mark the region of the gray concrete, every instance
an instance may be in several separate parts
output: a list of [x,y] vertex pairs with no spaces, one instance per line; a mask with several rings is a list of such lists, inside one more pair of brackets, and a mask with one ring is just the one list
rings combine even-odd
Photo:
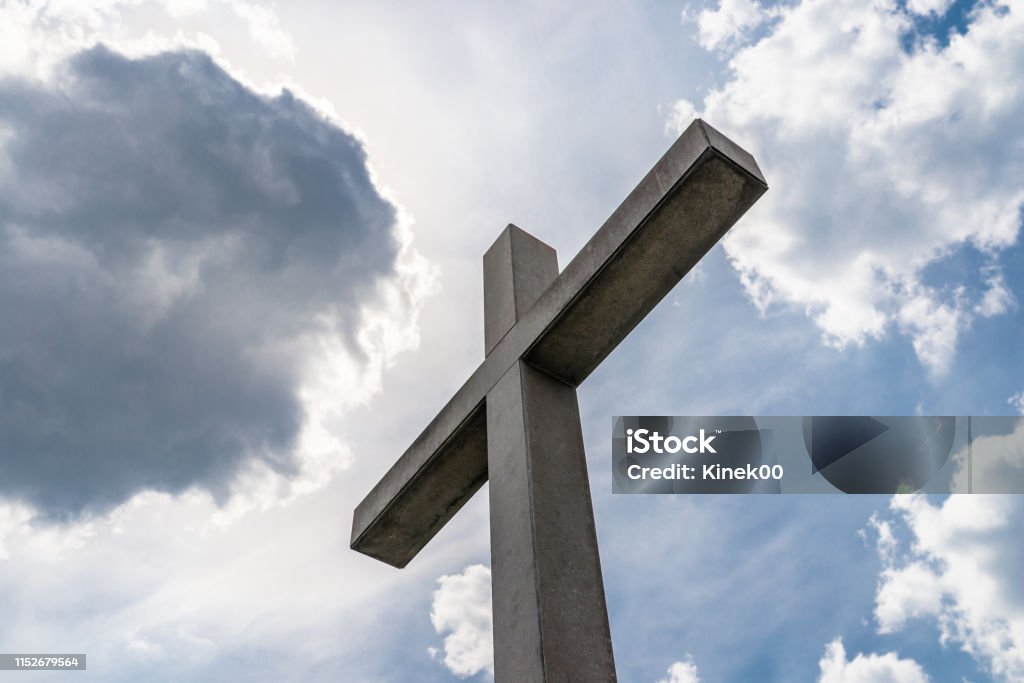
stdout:
[[[354,511],[351,548],[399,568],[405,566],[481,485],[488,475],[486,396],[521,359],[575,388],[675,284],[679,281],[768,188],[754,158],[702,121],[693,122],[554,281],[505,333],[497,322],[487,336],[485,360]],[[504,309],[520,311],[505,300]]]
[[576,390],[519,360],[487,395],[487,420],[490,485],[491,555],[495,678],[496,682],[616,681],[615,670],[578,406]]
[[490,353],[520,317],[530,310],[540,296],[558,275],[557,257],[554,249],[510,223],[484,255],[485,343],[485,355]]
[[[518,360],[486,395],[487,458],[490,481],[491,558],[496,681],[615,681],[615,673],[576,390]],[[485,257],[485,325],[513,325],[517,317],[508,320],[510,301],[533,298],[559,275],[554,250],[512,225],[501,236]]]

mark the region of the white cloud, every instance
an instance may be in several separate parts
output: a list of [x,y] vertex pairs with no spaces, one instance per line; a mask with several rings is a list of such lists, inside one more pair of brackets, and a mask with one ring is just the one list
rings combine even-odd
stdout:
[[671,665],[667,671],[669,678],[660,679],[657,683],[702,683],[697,668],[691,655],[687,655],[685,660],[676,662]]
[[[697,15],[696,21],[699,31],[699,42],[704,49],[715,50],[725,48],[736,42],[746,34],[760,25],[771,14],[758,0],[721,0],[717,8],[706,8]],[[684,19],[689,18],[684,14]]]
[[[242,0],[102,0],[86,3],[72,1],[26,0],[0,4],[0,73],[46,76],[68,55],[101,42],[134,56],[183,47],[194,47],[214,52],[219,49],[218,43],[207,31],[182,29],[181,21],[206,16],[223,27],[237,25],[245,30],[254,46],[277,59],[290,60],[294,57],[295,47],[291,36],[282,26],[276,12],[272,7]],[[126,14],[149,17],[150,21],[134,28],[129,27]],[[165,25],[153,18],[165,17],[170,20]],[[156,25],[164,25],[164,30],[155,29]]]
[[1020,528],[1024,520],[1024,507],[1013,497],[973,495],[950,496],[942,504],[933,504],[922,496],[897,496],[892,501],[891,508],[910,533],[913,540],[903,549],[903,557],[888,560],[880,578],[876,598],[875,614],[880,632],[891,633],[904,628],[911,619],[930,619],[937,625],[942,643],[956,644],[973,657],[999,681],[1013,682],[1024,679],[1024,594],[1019,579],[1024,568],[1024,548],[1020,543]]
[[[351,514],[352,492],[332,486],[274,509],[256,510],[226,525],[216,524],[217,505],[207,497],[142,494],[106,517],[69,525],[28,524],[32,510],[0,503],[0,609],[7,616],[0,625],[0,637],[5,643],[30,648],[34,642],[73,643],[90,655],[90,667],[103,681],[170,680],[224,680],[212,663],[230,659],[237,668],[227,678],[326,680],[306,675],[324,662],[343,655],[363,660],[369,647],[379,647],[382,632],[393,634],[393,623],[376,623],[371,616],[408,597],[407,590],[425,590],[430,566],[405,572],[382,572],[377,565],[351,552],[338,538],[344,531],[322,520],[346,518]],[[250,657],[253,650],[275,654],[275,663]]]
[[966,445],[953,454],[952,458],[955,468],[952,479],[952,493],[1016,493],[1024,490],[1024,420],[1016,420],[1011,432],[1000,434],[989,434],[978,436],[976,431],[972,441],[973,457],[969,458]]
[[975,311],[980,317],[992,317],[1004,314],[1016,308],[1017,302],[1013,292],[1008,288],[1002,271],[992,267],[987,274],[986,281],[987,288],[981,300],[977,305]]
[[1024,416],[1024,392],[1019,392],[1008,399],[1007,403],[1019,413]]
[[698,117],[698,113],[693,104],[686,100],[680,100],[673,103],[666,121],[666,130],[669,132],[677,132],[685,129],[694,119]]
[[910,659],[901,659],[894,653],[864,655],[859,653],[851,660],[847,660],[847,655],[841,639],[837,638],[826,646],[826,651],[819,663],[821,673],[817,683],[926,683],[930,680],[918,663]]
[[909,619],[934,615],[941,609],[943,590],[940,579],[936,576],[928,565],[922,562],[910,562],[897,569],[886,567],[880,577],[875,614],[883,634],[900,629]]
[[904,299],[896,315],[900,328],[910,336],[918,358],[933,375],[940,376],[951,366],[955,353],[959,333],[965,326],[966,313],[956,304],[946,304],[941,302],[933,291],[921,287],[917,293]]
[[460,574],[443,576],[437,581],[440,585],[434,594],[430,620],[439,634],[447,633],[443,645],[443,663],[457,676],[471,676],[485,671],[493,674],[493,649],[491,597],[491,573],[489,568],[481,565],[470,565]]
[[953,4],[954,0],[907,0],[907,8],[912,12],[923,15],[928,14],[934,14],[938,16],[944,15],[951,5]]
[[[880,518],[878,514],[873,514],[867,523],[874,529],[877,536],[876,541],[876,548],[880,558],[884,561],[890,561],[898,547],[898,543],[893,531],[892,526],[888,521]],[[861,538],[867,541],[867,534],[862,530],[859,534]]]
[[265,48],[275,56],[288,59],[294,59],[295,46],[290,34],[281,27],[279,19],[273,7],[240,0],[221,0],[227,4],[247,26],[254,41]]
[[[918,39],[909,54],[902,46],[914,25],[908,12],[892,1],[807,0],[780,7],[767,36],[743,40],[729,61],[729,80],[707,95],[699,107],[679,101],[668,118],[680,128],[694,110],[756,155],[772,188],[723,244],[750,297],[762,310],[774,305],[790,305],[807,312],[821,329],[826,343],[840,348],[883,338],[893,329],[912,338],[919,360],[939,379],[954,360],[959,335],[977,315],[994,317],[1011,309],[1014,301],[998,270],[999,251],[1017,242],[1024,194],[1024,158],[1018,153],[1024,142],[1024,89],[1016,76],[1024,59],[1024,5],[978,3],[965,35],[953,35],[945,47],[931,39]],[[924,283],[923,269],[964,248],[978,249],[984,256],[985,291],[970,291],[963,282]],[[942,11],[942,3],[917,3],[916,9]]]

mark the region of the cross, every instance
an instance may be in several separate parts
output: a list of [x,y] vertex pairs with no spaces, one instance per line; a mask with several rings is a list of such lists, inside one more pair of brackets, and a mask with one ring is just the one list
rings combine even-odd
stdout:
[[351,548],[398,568],[404,567],[488,479],[490,483],[490,510],[494,669],[496,683],[551,683],[557,681],[612,681],[616,678],[576,392],[576,388],[768,188],[753,157],[703,121],[694,121],[560,274],[554,249],[510,224],[484,255],[485,359],[354,511]]

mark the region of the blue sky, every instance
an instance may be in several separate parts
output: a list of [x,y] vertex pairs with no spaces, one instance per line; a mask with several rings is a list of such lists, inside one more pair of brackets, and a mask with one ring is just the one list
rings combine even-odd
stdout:
[[0,483],[0,652],[88,652],[87,680],[488,681],[490,659],[486,488],[401,572],[349,551],[350,511],[483,358],[481,255],[509,221],[556,247],[563,267],[694,116],[701,116],[756,155],[771,190],[581,387],[579,395],[619,677],[637,683],[784,681],[831,683],[1024,680],[1024,559],[1019,548],[1024,506],[1014,498],[612,496],[609,419],[620,414],[1024,414],[1024,249],[1020,237],[1024,196],[1024,4],[1014,2],[840,0],[557,3],[260,3],[241,0],[109,0],[93,3],[11,2],[0,5]]

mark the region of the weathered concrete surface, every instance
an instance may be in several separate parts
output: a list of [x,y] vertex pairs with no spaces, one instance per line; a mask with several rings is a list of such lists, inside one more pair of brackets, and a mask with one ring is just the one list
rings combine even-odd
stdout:
[[514,325],[516,321],[528,312],[558,274],[557,257],[554,249],[510,223],[484,255],[485,355],[489,353]]
[[[484,405],[482,401],[456,429],[449,433],[450,438],[433,449],[434,457],[420,471],[392,470],[397,480],[404,480],[406,486],[398,490],[367,527],[369,531],[358,538],[354,528],[352,548],[362,553],[398,568],[403,568],[487,480],[487,437]],[[369,496],[356,509],[355,524],[359,524],[362,506],[379,502]],[[399,465],[411,460],[400,460]]]
[[703,256],[764,190],[714,153],[707,152],[693,167],[671,197],[637,229],[628,235],[617,234],[623,223],[610,221],[569,265],[539,306],[552,305],[561,311],[536,338],[526,355],[528,361],[575,386],[581,383],[597,366]]
[[768,188],[753,158],[704,122],[695,120],[527,312],[493,346],[484,361],[355,510],[351,547],[395,566],[404,566],[479,487],[486,476],[486,438],[481,438],[478,413],[483,413],[486,395],[520,358],[576,387],[666,293],[676,284]]
[[491,555],[495,680],[501,683],[523,682],[616,681],[616,677],[576,392],[572,388],[519,360],[487,395],[488,458],[490,475]]
[[[518,360],[486,395],[487,462],[490,479],[491,555],[495,681],[615,681],[615,672],[576,390]],[[559,274],[554,250],[512,225],[499,238],[485,258],[485,323],[489,329],[509,329]],[[512,310],[508,302],[519,302],[521,306]]]

